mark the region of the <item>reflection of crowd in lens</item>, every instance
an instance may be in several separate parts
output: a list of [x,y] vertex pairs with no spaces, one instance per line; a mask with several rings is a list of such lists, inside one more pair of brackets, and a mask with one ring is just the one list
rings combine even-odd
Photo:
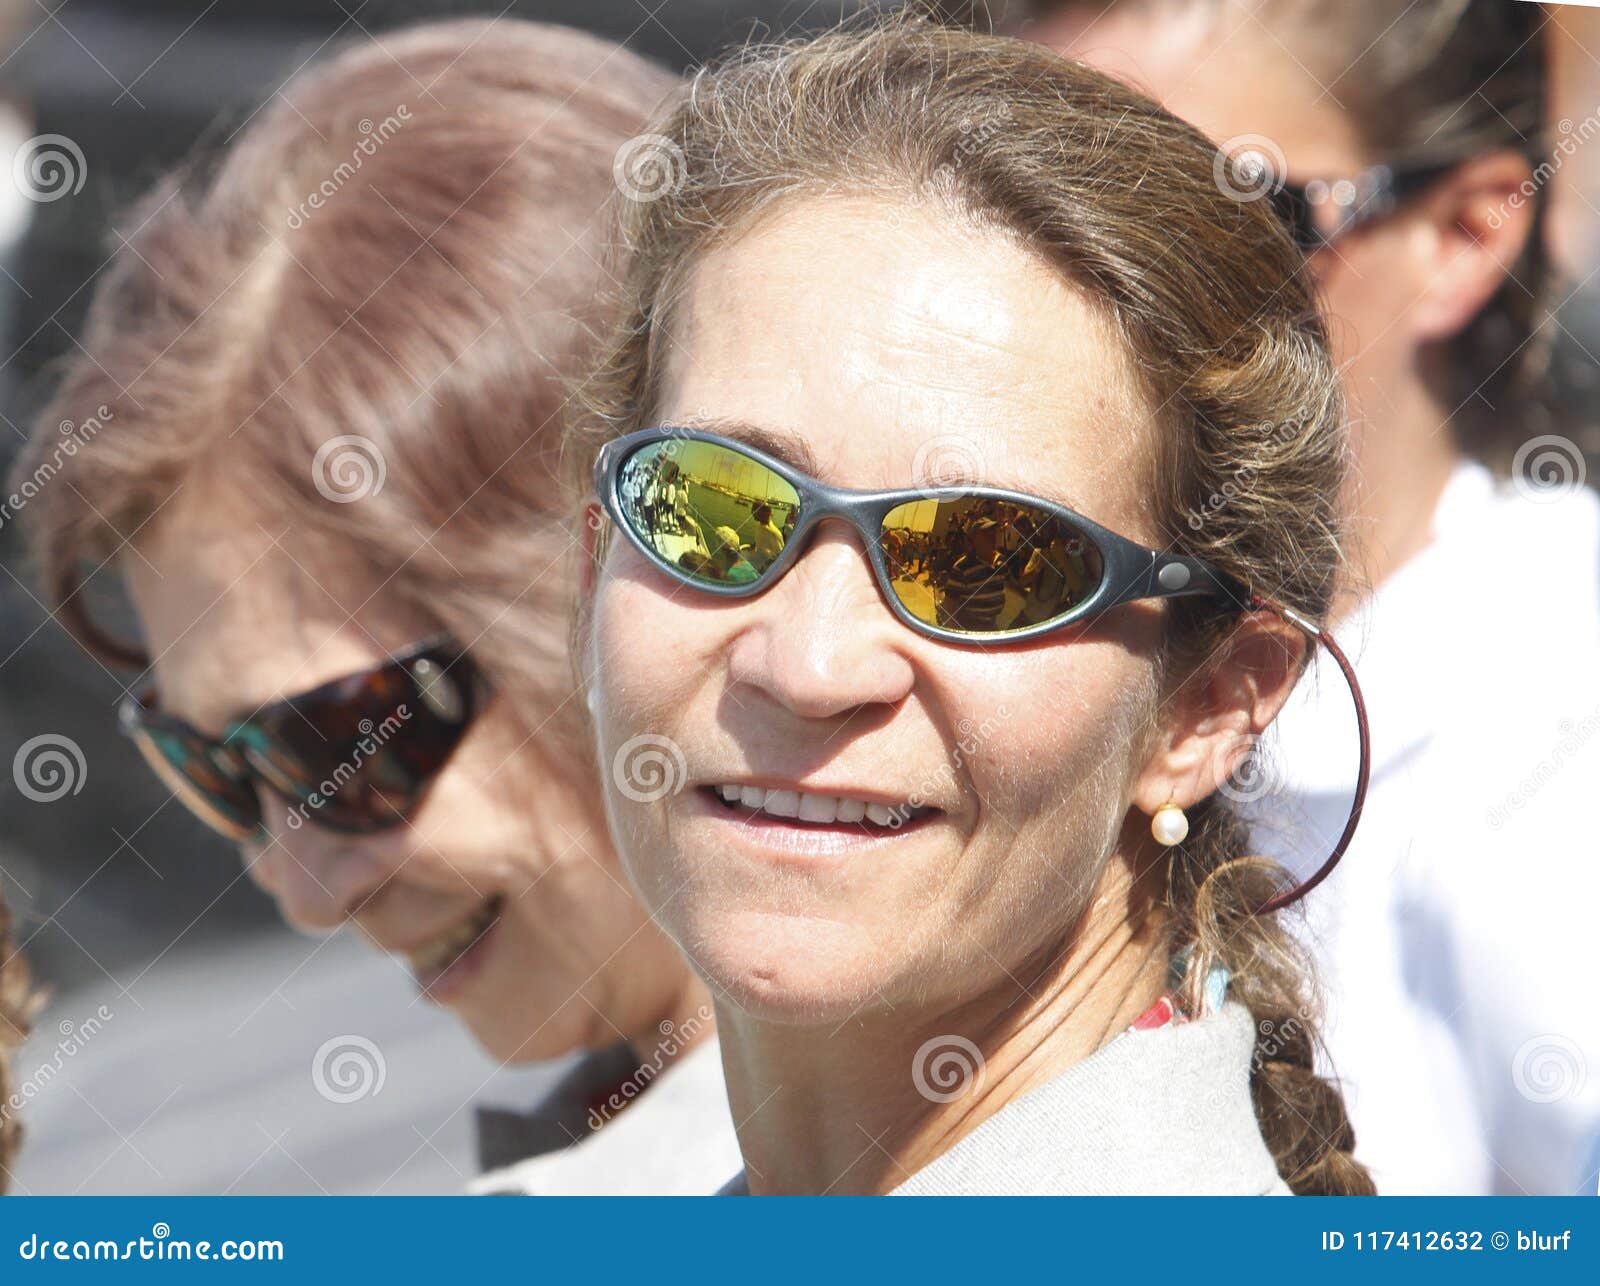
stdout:
[[664,450],[640,454],[648,458],[637,471],[630,465],[620,485],[627,503],[641,515],[640,529],[651,531],[658,554],[703,578],[733,585],[749,585],[781,555],[793,531],[797,515],[795,507],[752,498],[733,488],[721,486],[692,469],[688,472]]
[[1047,514],[992,497],[941,504],[933,529],[924,532],[895,526],[885,530],[883,547],[892,580],[914,582],[935,597],[939,624],[948,628],[977,631],[1019,629],[1054,618],[1093,589],[1100,578],[1094,552],[1082,536]]

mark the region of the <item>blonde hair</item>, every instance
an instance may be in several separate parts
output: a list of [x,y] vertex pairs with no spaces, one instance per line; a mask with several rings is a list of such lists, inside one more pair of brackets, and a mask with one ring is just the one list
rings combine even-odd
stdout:
[[[651,200],[629,203],[623,228],[630,256],[618,329],[603,360],[582,388],[584,406],[569,435],[572,468],[585,472],[603,440],[647,423],[658,398],[662,350],[677,298],[694,263],[785,200],[834,191],[933,196],[959,215],[1008,232],[1103,305],[1162,410],[1156,510],[1164,538],[1316,620],[1326,615],[1338,561],[1336,501],[1346,459],[1340,384],[1301,258],[1264,204],[1231,200],[1216,175],[1217,150],[1195,130],[1115,80],[1029,45],[902,18],[847,26],[813,40],[747,49],[697,78],[676,110],[652,127],[676,165],[675,182]],[[1215,797],[1192,813],[1193,838],[1171,857],[1170,948],[1189,951],[1191,990],[1213,960],[1226,963],[1262,1034],[1251,1079],[1263,1133],[1288,1184],[1298,1192],[1367,1192],[1371,1182],[1349,1154],[1353,1142],[1340,1093],[1312,1069],[1315,1009],[1307,968],[1276,918],[1250,915],[1279,876],[1266,862],[1246,862],[1243,827]],[[1202,664],[1233,624],[1197,606],[1177,609],[1162,683],[1177,686]]]

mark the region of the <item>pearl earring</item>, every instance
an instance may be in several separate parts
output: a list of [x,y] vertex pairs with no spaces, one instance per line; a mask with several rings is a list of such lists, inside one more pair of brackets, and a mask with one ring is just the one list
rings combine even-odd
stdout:
[[1159,808],[1152,817],[1151,823],[1152,836],[1161,844],[1169,847],[1181,843],[1187,835],[1189,829],[1188,820],[1183,810],[1174,803],[1168,803]]

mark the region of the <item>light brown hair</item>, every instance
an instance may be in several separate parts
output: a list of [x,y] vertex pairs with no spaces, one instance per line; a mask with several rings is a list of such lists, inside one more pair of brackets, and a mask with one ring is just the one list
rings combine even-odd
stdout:
[[146,665],[139,647],[109,634],[91,614],[82,589],[86,568],[118,552],[184,487],[285,534],[307,568],[347,563],[387,598],[452,632],[469,647],[528,733],[576,720],[566,650],[572,584],[557,459],[565,381],[592,343],[607,275],[606,231],[618,154],[676,82],[669,74],[611,43],[575,31],[507,19],[430,24],[367,40],[298,77],[256,116],[225,153],[201,158],[159,184],[122,225],[120,250],[96,293],[85,332],[11,482],[29,491],[25,512],[49,599],[69,631],[106,659]]
[[[651,129],[669,142],[679,180],[654,200],[627,204],[624,237],[631,253],[615,340],[584,389],[584,411],[572,427],[572,468],[586,471],[604,440],[648,423],[656,405],[672,313],[696,261],[784,201],[832,191],[938,202],[955,217],[1007,232],[1104,307],[1162,410],[1155,510],[1165,542],[1205,559],[1314,619],[1325,618],[1338,562],[1336,502],[1346,457],[1340,384],[1301,258],[1266,207],[1227,199],[1214,178],[1215,148],[1195,130],[1117,81],[1031,45],[900,19],[849,26],[811,41],[747,50],[695,79],[684,102]],[[1314,1072],[1316,1006],[1308,969],[1279,920],[1249,914],[1282,875],[1267,863],[1247,859],[1243,826],[1216,796],[1191,812],[1192,838],[1171,854],[1165,922],[1172,953],[1188,950],[1187,993],[1192,1004],[1213,961],[1233,970],[1232,994],[1250,1007],[1260,1033],[1251,1083],[1263,1133],[1287,1182],[1298,1193],[1370,1192],[1338,1090]],[[1235,624],[1199,607],[1174,611],[1162,695],[1188,680]]]

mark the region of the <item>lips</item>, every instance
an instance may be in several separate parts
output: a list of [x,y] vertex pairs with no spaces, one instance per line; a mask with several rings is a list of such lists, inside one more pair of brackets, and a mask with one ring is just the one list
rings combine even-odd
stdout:
[[497,894],[474,912],[432,938],[401,952],[408,960],[419,987],[432,1000],[446,1002],[454,991],[481,962],[501,915],[504,900]]

